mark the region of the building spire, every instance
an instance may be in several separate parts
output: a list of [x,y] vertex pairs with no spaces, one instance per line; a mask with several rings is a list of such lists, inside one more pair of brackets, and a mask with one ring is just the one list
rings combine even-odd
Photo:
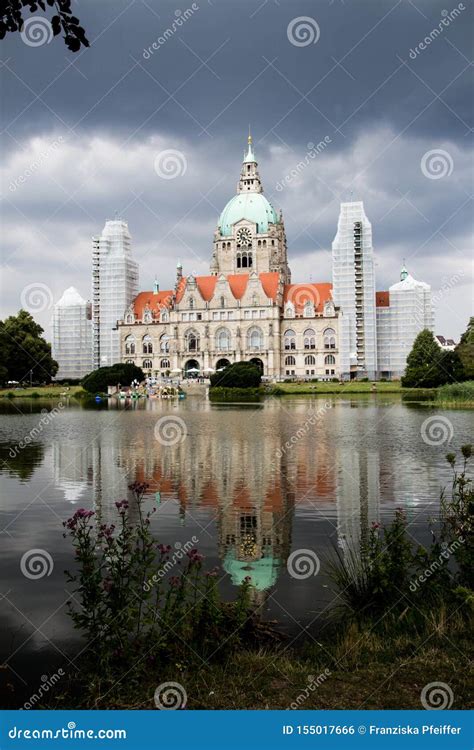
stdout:
[[249,133],[247,139],[247,150],[244,154],[239,184],[238,185],[238,193],[244,193],[249,192],[258,193],[262,193],[263,190],[257,166],[257,162],[253,150],[253,141],[249,125]]
[[244,156],[244,163],[256,163],[256,161],[253,150],[253,141],[251,133],[250,124],[249,129],[247,141],[247,152]]
[[400,274],[400,281],[404,281],[407,277],[409,275],[405,263],[405,259],[403,259],[403,265]]

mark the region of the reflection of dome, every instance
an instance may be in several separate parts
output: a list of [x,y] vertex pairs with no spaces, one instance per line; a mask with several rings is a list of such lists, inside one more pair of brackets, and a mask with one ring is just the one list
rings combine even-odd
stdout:
[[245,219],[253,223],[257,224],[257,233],[267,233],[269,223],[278,223],[278,218],[276,212],[269,202],[262,193],[252,192],[248,193],[240,193],[233,197],[227,204],[221,214],[219,220],[218,225],[223,236],[229,236],[232,232],[232,226],[240,220]]
[[233,584],[239,586],[247,576],[251,578],[251,585],[260,591],[266,590],[275,584],[281,564],[279,559],[271,557],[266,557],[253,561],[241,561],[236,558],[233,550],[229,550],[224,558],[223,567],[226,572],[230,575]]

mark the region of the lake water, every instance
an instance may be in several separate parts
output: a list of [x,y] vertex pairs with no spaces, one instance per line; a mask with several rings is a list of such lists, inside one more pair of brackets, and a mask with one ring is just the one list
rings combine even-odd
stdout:
[[[86,407],[72,400],[52,414],[53,403],[30,400],[3,401],[0,406],[1,487],[2,659],[8,662],[15,680],[29,680],[32,670],[42,675],[45,663],[66,663],[74,649],[76,637],[64,609],[69,596],[63,572],[71,563],[70,542],[63,538],[62,522],[80,507],[93,508],[108,522],[115,520],[115,502],[128,496],[128,484],[137,480],[150,482],[149,503],[159,502],[152,526],[159,540],[177,549],[192,542],[206,557],[205,566],[219,566],[223,592],[230,598],[247,574],[255,585],[254,599],[263,605],[267,617],[277,619],[292,637],[322,621],[334,599],[326,566],[335,549],[355,545],[372,521],[386,521],[400,505],[407,510],[414,539],[427,540],[426,520],[437,513],[440,489],[450,482],[450,470],[444,459],[445,453],[469,441],[473,413],[466,410],[443,410],[420,404],[403,403],[399,397],[367,396],[347,398],[338,396],[273,398],[251,405],[213,404],[198,395],[182,401],[143,401]],[[45,551],[52,561],[42,579],[26,577],[21,571],[22,557],[32,549]],[[293,554],[296,550],[321,570],[306,578]],[[287,568],[289,558],[297,573],[293,576]],[[428,418],[436,419],[436,424],[425,425]]]

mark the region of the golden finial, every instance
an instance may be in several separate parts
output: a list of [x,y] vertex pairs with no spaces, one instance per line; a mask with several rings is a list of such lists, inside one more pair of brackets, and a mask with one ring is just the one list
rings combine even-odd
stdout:
[[250,146],[252,143],[252,138],[251,134],[250,125],[249,126],[248,143]]

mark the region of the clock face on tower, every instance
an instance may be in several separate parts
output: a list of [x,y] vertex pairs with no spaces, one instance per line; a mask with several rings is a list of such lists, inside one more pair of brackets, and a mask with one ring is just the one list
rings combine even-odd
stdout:
[[237,241],[240,245],[244,245],[246,246],[251,245],[252,239],[252,235],[250,229],[246,227],[242,227],[238,229],[236,236]]

